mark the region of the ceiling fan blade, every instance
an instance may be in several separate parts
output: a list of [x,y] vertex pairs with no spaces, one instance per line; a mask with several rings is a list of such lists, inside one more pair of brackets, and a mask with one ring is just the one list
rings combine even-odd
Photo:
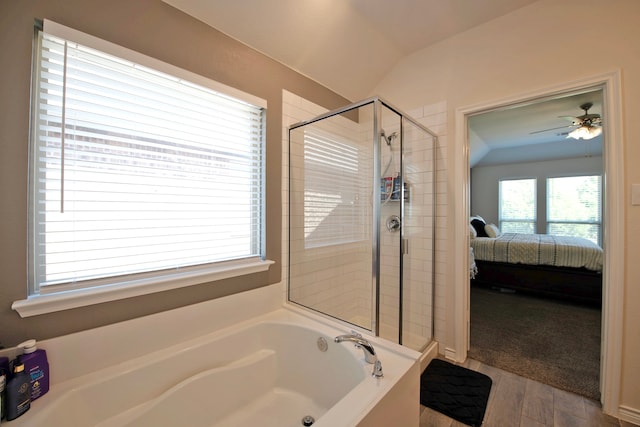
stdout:
[[585,120],[597,120],[601,118],[599,114],[584,114],[586,115],[579,116],[578,119]]
[[540,130],[528,133],[531,135],[532,134],[536,134],[554,130],[561,129],[573,126],[571,125],[567,125],[563,126],[557,127],[541,130]]
[[567,116],[560,116],[558,117],[572,122],[572,124],[577,125],[581,124],[583,120],[579,117]]

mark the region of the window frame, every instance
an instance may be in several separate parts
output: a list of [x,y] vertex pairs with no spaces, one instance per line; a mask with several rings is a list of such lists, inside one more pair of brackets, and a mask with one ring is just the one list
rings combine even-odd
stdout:
[[[153,273],[114,277],[99,281],[88,287],[69,286],[57,288],[52,292],[35,293],[33,276],[29,278],[29,289],[27,299],[13,302],[12,308],[25,317],[146,294],[225,279],[265,271],[275,262],[265,259],[265,242],[262,236],[261,256],[212,263],[203,268],[185,268],[179,271],[168,271],[162,270],[162,274]],[[35,36],[42,30],[51,35],[78,43],[141,65],[168,75],[175,76],[197,85],[203,86],[259,107],[266,113],[266,101],[260,98],[150,57],[53,22],[46,20],[36,27]],[[264,237],[265,219],[265,172],[263,159],[261,192],[263,209],[260,225]],[[33,197],[30,197],[29,216],[29,229],[34,230]],[[38,66],[37,62],[39,43],[34,42],[33,66],[35,71]],[[28,263],[32,265],[35,254],[32,245],[33,238],[30,238]],[[32,122],[31,136],[35,135]],[[266,121],[263,117],[263,127]]]

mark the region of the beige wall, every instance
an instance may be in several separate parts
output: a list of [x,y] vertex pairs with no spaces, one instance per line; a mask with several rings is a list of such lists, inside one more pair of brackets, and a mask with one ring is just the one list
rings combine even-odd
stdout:
[[[348,101],[325,88],[214,30],[158,0],[39,0],[0,0],[0,159],[0,345],[11,346],[27,338],[43,339],[210,299],[253,288],[279,282],[281,275],[281,230],[282,196],[281,191],[282,89],[287,89],[329,109],[346,105]],[[267,100],[267,258],[278,261],[268,272],[103,304],[22,319],[10,307],[13,301],[27,298],[27,181],[28,159],[29,99],[33,26],[34,18],[46,18],[205,76]]]
[[[630,190],[631,183],[640,183],[640,169],[634,163],[640,159],[640,129],[636,126],[640,111],[640,2],[636,0],[613,0],[605,2],[593,0],[541,0],[534,4],[417,52],[401,61],[377,87],[376,93],[405,109],[443,100],[447,100],[449,150],[456,139],[456,109],[497,101],[617,70],[621,70],[622,82],[623,163],[619,167],[624,168],[623,199],[625,247],[624,270],[620,275],[624,280],[623,342],[621,360],[616,360],[622,367],[620,405],[638,410],[640,406],[640,341],[638,333],[640,322],[640,266],[633,257],[640,252],[640,207],[631,205]],[[465,183],[455,182],[449,188],[450,192]]]

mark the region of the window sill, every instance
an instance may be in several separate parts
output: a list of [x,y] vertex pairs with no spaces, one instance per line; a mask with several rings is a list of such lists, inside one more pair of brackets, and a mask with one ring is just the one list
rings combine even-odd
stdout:
[[252,261],[238,262],[202,272],[177,273],[157,278],[128,281],[99,287],[61,292],[43,295],[32,296],[24,300],[15,301],[11,307],[23,318],[75,308],[144,295],[167,290],[175,289],[265,271],[275,262],[270,260],[260,261],[250,260]]

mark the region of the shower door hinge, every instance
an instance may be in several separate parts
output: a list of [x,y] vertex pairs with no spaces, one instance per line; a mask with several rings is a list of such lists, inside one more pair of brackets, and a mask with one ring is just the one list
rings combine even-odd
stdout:
[[401,246],[402,254],[405,255],[409,253],[409,244],[408,239],[401,239]]

